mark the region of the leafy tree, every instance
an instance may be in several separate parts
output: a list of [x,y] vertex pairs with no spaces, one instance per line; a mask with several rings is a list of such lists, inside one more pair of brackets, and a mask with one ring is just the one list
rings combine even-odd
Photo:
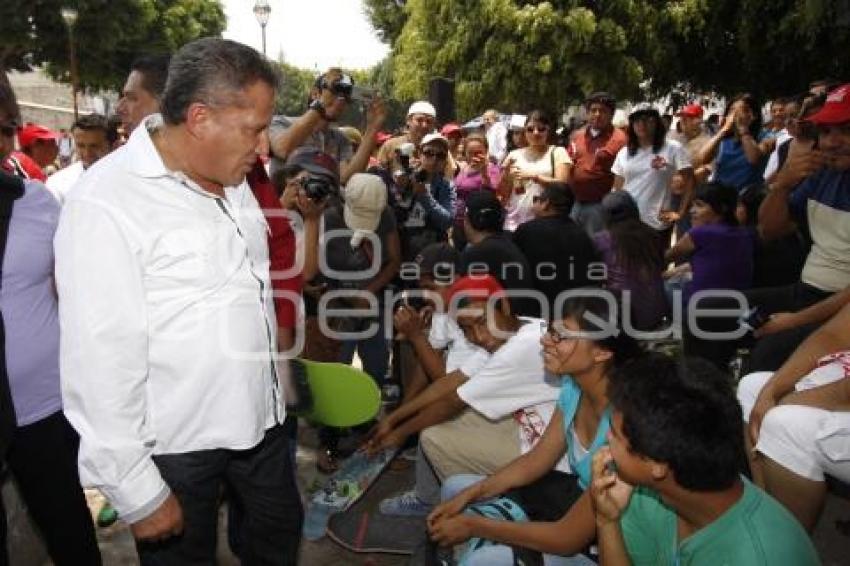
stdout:
[[287,116],[299,116],[305,112],[307,97],[315,79],[313,71],[299,68],[281,61],[279,65],[281,72],[281,87],[277,94],[275,113]]
[[423,0],[366,0],[367,12],[383,38],[392,44],[393,92],[400,100],[418,98],[426,93],[429,79],[436,76],[455,78],[459,113],[468,117],[489,106],[523,110],[538,106],[557,111],[583,98],[591,90],[608,90],[620,97],[635,100],[672,91],[715,91],[726,95],[746,90],[765,97],[802,91],[810,80],[823,77],[847,77],[850,72],[850,58],[842,56],[850,42],[850,0],[680,0],[660,2],[653,0]]
[[379,36],[384,43],[394,44],[401,32],[407,20],[407,14],[404,8],[405,2],[398,0],[364,0],[363,2],[366,15],[374,27],[377,31]]
[[118,89],[122,85],[131,61],[141,53],[172,52],[191,40],[206,36],[220,36],[226,22],[222,7],[217,0],[4,0],[0,5],[0,19],[3,23],[3,41],[0,50],[0,80],[6,80],[6,69],[29,70],[35,65],[46,64],[47,72],[59,80],[69,81],[68,33],[60,14],[63,5],[78,9],[78,19],[74,28],[80,87],[93,89],[108,88]]

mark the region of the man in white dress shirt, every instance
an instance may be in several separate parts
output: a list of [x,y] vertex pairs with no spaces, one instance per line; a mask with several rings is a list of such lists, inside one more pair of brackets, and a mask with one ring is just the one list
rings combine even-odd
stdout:
[[273,112],[277,74],[255,50],[231,41],[209,38],[187,44],[173,57],[159,115],[148,116],[124,147],[93,165],[66,200],[55,241],[61,325],[61,376],[66,415],[81,436],[79,463],[82,483],[99,488],[130,524],[143,565],[214,564],[217,510],[222,485],[226,483],[244,509],[242,558],[245,564],[296,564],[303,513],[282,424],[285,416],[275,355],[276,326],[269,274],[267,225],[244,177],[267,146],[267,128]]

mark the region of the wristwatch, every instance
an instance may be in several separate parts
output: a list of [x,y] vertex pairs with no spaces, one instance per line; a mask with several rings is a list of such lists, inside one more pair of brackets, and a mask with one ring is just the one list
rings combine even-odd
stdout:
[[309,105],[309,109],[315,111],[319,114],[321,118],[327,120],[328,118],[326,110],[323,104],[320,99],[314,99]]

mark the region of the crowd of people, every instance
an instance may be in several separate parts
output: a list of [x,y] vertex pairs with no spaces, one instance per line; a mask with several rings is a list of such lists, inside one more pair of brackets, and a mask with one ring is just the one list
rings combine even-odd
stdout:
[[[746,94],[732,98],[714,126],[696,99],[668,118],[650,103],[626,108],[605,91],[587,95],[583,122],[566,131],[542,108],[508,118],[488,109],[479,128],[437,123],[436,108],[424,99],[410,105],[403,133],[384,133],[387,112],[380,96],[367,101],[365,130],[338,127],[338,119],[352,101],[352,78],[339,68],[317,77],[301,117],[274,115],[278,74],[258,52],[232,41],[202,38],[172,55],[140,58],[131,68],[114,118],[80,116],[67,138],[38,124],[20,125],[12,93],[0,90],[0,250],[2,254],[0,402],[1,452],[57,565],[101,564],[96,538],[81,486],[99,488],[131,528],[142,564],[212,564],[215,558],[217,510],[226,485],[231,548],[247,564],[296,564],[304,510],[294,474],[298,421],[294,413],[289,358],[352,364],[355,355],[394,406],[365,436],[364,451],[401,450],[416,464],[414,488],[380,502],[381,514],[425,517],[433,544],[454,549],[461,564],[819,564],[809,534],[818,522],[830,478],[850,482],[850,146],[850,84],[819,80],[804,94],[773,100],[767,125],[759,101]],[[339,468],[342,430],[323,427],[316,466],[328,474]],[[665,340],[675,354],[653,351]]]

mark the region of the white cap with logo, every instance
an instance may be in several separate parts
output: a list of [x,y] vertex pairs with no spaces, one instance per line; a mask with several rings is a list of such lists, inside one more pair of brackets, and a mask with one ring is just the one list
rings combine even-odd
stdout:
[[436,117],[436,109],[430,102],[426,101],[417,101],[410,106],[408,111],[407,116],[410,116],[416,114],[422,114],[427,115],[432,117]]

